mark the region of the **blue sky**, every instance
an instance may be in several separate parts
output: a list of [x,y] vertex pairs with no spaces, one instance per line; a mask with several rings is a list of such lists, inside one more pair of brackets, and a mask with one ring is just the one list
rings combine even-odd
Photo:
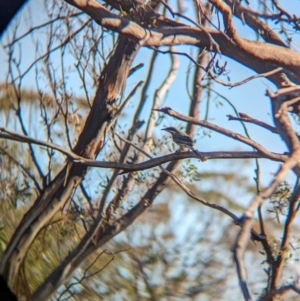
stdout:
[[[237,87],[230,89],[219,84],[215,83],[214,88],[218,93],[229,99],[239,112],[243,112],[257,119],[273,124],[270,112],[270,99],[264,94],[268,88],[276,92],[276,87],[267,79],[259,78]],[[178,111],[187,114],[189,107],[189,101],[185,86],[188,66],[190,62],[186,57],[180,56],[180,66],[176,80],[172,85],[163,104],[165,106],[169,106]],[[248,146],[223,136],[217,133],[211,132],[211,137],[203,136],[203,129],[199,127],[196,146],[200,151],[217,151],[252,150]],[[220,101],[224,104],[218,107],[212,102],[208,120],[220,126],[244,134],[241,124],[235,121],[228,121],[226,115],[235,113],[230,105],[220,98],[216,98],[216,102]],[[156,90],[167,73],[170,65],[170,57],[160,53],[155,65],[155,75],[151,82],[148,98],[143,111],[143,117],[147,120],[154,94]],[[246,124],[251,137],[271,151],[282,153],[287,150],[283,141],[277,136],[254,125]],[[34,25],[46,22],[41,0],[31,1],[21,14],[20,29],[17,36],[21,35],[32,21]],[[39,55],[45,52],[42,39],[43,33],[36,36],[23,39],[21,43],[22,53],[21,67],[24,71],[35,58],[34,42],[39,38],[41,43]],[[133,65],[144,61],[145,66],[128,79],[125,95],[129,92],[139,80],[145,79],[151,51],[145,47],[138,54]],[[227,60],[227,69],[232,82],[240,81],[254,74],[253,71],[225,57],[225,56],[218,57],[221,66]],[[232,160],[211,160],[201,164],[194,158],[193,163],[198,167],[199,171],[224,172],[234,170]],[[280,164],[265,160],[261,160],[262,184],[267,185],[272,179]],[[6,63],[7,57],[2,47],[12,35],[9,29],[3,36],[0,51],[0,81],[4,81],[6,77],[7,64]],[[80,82],[74,73],[69,73],[70,77],[68,81],[69,88],[77,95],[83,95]],[[185,124],[167,116],[162,124],[155,129],[154,134],[161,138],[166,134],[161,131],[161,127]],[[130,118],[135,110],[139,97],[138,92],[127,108],[125,121],[128,127],[131,123]],[[239,20],[235,20],[238,31],[243,37],[250,39],[256,39],[255,33],[243,26]],[[240,166],[240,175],[254,177],[255,163],[253,159],[250,165]],[[23,82],[23,87],[35,88],[35,74],[33,68]],[[300,11],[299,1],[295,0],[281,1],[287,9],[294,8],[290,11]],[[295,33],[293,46],[297,51],[300,44],[299,35]],[[247,205],[253,196],[248,194],[241,198],[241,203]],[[201,118],[204,118],[206,105],[205,100],[201,103]],[[180,220],[179,216],[181,209],[173,215],[174,223]],[[176,50],[181,51],[185,50],[189,53],[190,49],[185,46],[177,46]],[[294,176],[291,172],[287,178],[292,185]],[[51,55],[54,59],[59,56],[58,52]],[[90,95],[92,96],[95,88],[91,86]],[[74,59],[70,57],[70,64],[74,64]],[[184,235],[183,227],[180,234]],[[221,80],[228,80],[224,76]],[[47,82],[43,84],[47,89]],[[0,126],[4,125],[0,119]],[[196,54],[197,48],[192,53]],[[273,24],[274,29],[278,25]],[[194,222],[191,217],[190,223]],[[18,52],[18,46],[15,51]],[[298,131],[299,127],[295,125]]]
[[[272,124],[272,119],[270,115],[270,99],[265,95],[266,89],[276,90],[275,86],[267,79],[259,78],[237,87],[230,89],[219,84],[215,83],[213,88],[219,93],[228,99],[235,106],[238,111],[246,113],[256,118]],[[163,104],[183,113],[188,113],[189,102],[185,87],[188,66],[189,62],[188,58],[180,56],[180,66],[176,80],[172,85]],[[203,131],[199,128],[196,145],[200,151],[250,150],[250,147],[216,133],[211,132],[211,137],[203,136]],[[231,130],[244,134],[241,124],[235,121],[228,121],[227,114],[234,114],[233,110],[230,105],[220,98],[216,97],[216,102],[221,101],[223,105],[217,108],[214,104],[210,105],[208,120]],[[271,151],[282,152],[286,151],[285,145],[279,137],[254,125],[246,124],[251,137]],[[155,91],[168,71],[170,64],[170,58],[166,55],[160,53],[155,65],[155,76],[152,80],[149,90],[149,95],[142,114],[147,118]],[[21,13],[20,28],[17,37],[25,31],[29,24],[40,24],[46,22],[43,6],[42,1],[30,1],[27,7]],[[223,56],[218,56],[220,66],[227,60],[227,69],[232,82],[239,81],[253,75],[253,71]],[[128,79],[125,94],[129,92],[138,81],[145,78],[147,71],[147,66],[151,53],[149,49],[145,48],[140,51],[135,60],[134,65],[141,62],[145,62],[145,66]],[[20,45],[22,49],[21,69],[26,70],[35,57],[34,42],[43,36],[43,34],[23,39]],[[273,173],[277,170],[278,163],[261,160],[264,173],[263,182],[266,186],[272,178]],[[234,20],[240,34],[249,39],[256,39],[255,33],[242,24],[239,20]],[[201,165],[201,169],[213,170],[223,169],[223,160],[213,160]],[[155,129],[155,134],[159,137],[163,135],[160,129],[162,126],[179,125],[185,125],[168,116],[161,125]],[[77,94],[82,94],[78,77],[70,73],[69,87]],[[23,86],[35,88],[34,69],[33,67],[23,81]],[[7,58],[1,46],[0,51],[0,70],[7,70],[6,62]],[[128,107],[127,113],[133,111],[139,98],[138,92]],[[299,6],[299,1],[289,1],[284,5],[287,9]],[[12,31],[8,30],[3,36],[2,43],[5,44],[10,36]],[[190,52],[190,48],[185,46],[177,46],[175,50]],[[204,118],[206,101],[202,101],[201,106],[201,117]],[[42,42],[37,56],[46,53]],[[295,48],[300,37],[295,34]],[[0,80],[5,80],[5,71],[0,76]],[[58,50],[52,57],[59,56]],[[70,64],[75,62],[70,56]],[[194,56],[198,49],[193,49]],[[220,79],[227,81],[226,77]],[[90,95],[94,95],[92,89]],[[18,53],[18,46],[15,51]],[[126,123],[130,125],[130,120]],[[249,172],[253,172],[250,167]],[[291,174],[290,179],[294,179]]]

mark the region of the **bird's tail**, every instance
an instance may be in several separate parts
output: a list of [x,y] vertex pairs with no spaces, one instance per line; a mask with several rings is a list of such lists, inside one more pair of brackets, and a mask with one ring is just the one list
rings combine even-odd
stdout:
[[193,151],[202,162],[205,162],[206,160],[206,159],[194,146],[192,149]]

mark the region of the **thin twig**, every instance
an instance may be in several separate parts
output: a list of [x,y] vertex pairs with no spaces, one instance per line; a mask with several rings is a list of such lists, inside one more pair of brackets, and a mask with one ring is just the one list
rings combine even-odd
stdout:
[[278,132],[277,128],[270,125],[262,121],[256,119],[244,113],[238,112],[240,113],[238,113],[240,117],[237,117],[230,114],[228,116],[227,114],[228,120],[234,120],[246,122],[252,123],[262,127],[272,132],[273,133],[278,134]]
[[30,143],[47,147],[54,149],[64,154],[70,158],[74,160],[84,159],[73,152],[66,149],[60,146],[50,142],[45,142],[41,140],[29,137],[28,136],[19,134],[2,127],[0,127],[0,138],[2,138],[17,141],[26,143]]
[[[217,204],[213,203],[211,203],[201,198],[196,196],[178,177],[161,166],[159,164],[159,168],[165,173],[172,178],[172,179],[188,196],[204,205],[222,212],[223,213],[232,218],[235,224],[240,225],[240,221],[238,217],[230,211],[227,209]],[[154,158],[141,148],[129,141],[122,137],[118,134],[115,131],[115,135],[116,135],[123,141],[131,145],[135,148],[141,152],[146,156],[151,159],[153,159]],[[259,239],[260,241],[261,237],[253,230],[252,232],[253,236]]]
[[14,38],[12,42],[7,44],[8,45],[4,45],[4,48],[10,47],[17,42],[24,38],[28,35],[32,33],[34,31],[40,29],[49,25],[57,21],[61,20],[65,20],[71,18],[85,15],[85,13],[81,12],[77,13],[75,13],[70,15],[64,16],[60,16],[55,19],[49,21],[39,25],[33,27],[28,30],[27,32],[22,35],[18,37]]
[[209,76],[215,81],[225,86],[227,86],[231,88],[242,85],[254,79],[262,77],[268,77],[273,75],[283,70],[283,68],[281,67],[275,69],[264,73],[258,74],[253,75],[241,81],[233,83],[223,81],[213,74],[209,68],[205,67],[204,67],[195,60],[192,56],[185,52],[175,51],[165,50],[161,50],[157,47],[148,47],[154,49],[159,52],[164,54],[169,53],[185,56],[189,59],[196,65],[203,70],[208,73]]
[[91,19],[88,19],[82,26],[71,34],[61,43],[57,46],[51,49],[44,54],[39,57],[33,61],[25,71],[20,75],[11,81],[13,82],[24,77],[31,69],[35,64],[45,58],[51,53],[59,49],[64,46],[73,38],[87,26],[91,21]]
[[278,287],[283,266],[285,258],[286,251],[287,251],[290,240],[292,228],[294,222],[296,218],[299,211],[297,209],[300,193],[299,179],[298,177],[295,186],[294,191],[289,202],[288,214],[284,226],[283,238],[282,238],[280,250],[279,254],[275,263],[274,272],[272,273],[271,288],[272,289],[274,289]]
[[250,239],[250,235],[253,223],[252,218],[256,208],[272,195],[284,179],[289,171],[294,168],[297,164],[299,160],[300,156],[300,149],[297,149],[291,156],[280,168],[268,188],[261,192],[253,199],[251,203],[245,211],[241,222],[242,226],[237,238],[235,245],[233,249],[234,258],[236,265],[239,280],[240,284],[245,300],[252,300],[249,291],[247,283],[246,270],[244,262],[244,254],[248,243]]
[[276,300],[278,296],[283,297],[283,295],[289,292],[289,291],[293,291],[300,295],[300,287],[295,285],[296,284],[292,284],[284,286],[283,286],[276,290],[274,290],[267,294],[259,300],[262,301],[270,301],[274,300],[274,297],[276,298],[275,301]]
[[221,127],[209,122],[204,120],[200,120],[189,116],[184,115],[176,111],[169,107],[165,107],[158,109],[154,109],[154,110],[165,113],[166,114],[180,120],[188,122],[205,127],[229,137],[244,143],[254,148],[258,151],[269,157],[271,159],[274,155],[260,144],[242,135],[237,133]]
[[249,77],[241,81],[233,83],[223,81],[218,78],[209,70],[208,71],[209,76],[215,80],[217,82],[225,86],[227,86],[231,88],[239,86],[244,84],[254,79],[262,77],[268,77],[273,75],[283,70],[282,66],[271,71],[259,74],[256,74]]

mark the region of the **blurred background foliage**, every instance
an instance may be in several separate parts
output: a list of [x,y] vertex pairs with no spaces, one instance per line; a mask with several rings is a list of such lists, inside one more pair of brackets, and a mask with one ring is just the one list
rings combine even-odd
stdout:
[[[130,227],[88,258],[77,270],[72,279],[58,290],[51,300],[238,300],[240,296],[231,251],[238,229],[229,218],[188,198],[177,185],[171,182],[157,198],[154,205],[135,221]],[[20,55],[18,48],[10,44],[9,74],[8,78],[15,81],[14,85],[1,82],[0,87],[0,112],[1,126],[46,141],[52,142],[71,149],[75,145],[91,106],[93,96],[100,72],[114,50],[116,35],[102,29],[88,18],[79,14],[62,2],[44,1],[44,12],[50,21],[63,14],[71,16],[58,22],[53,22],[33,36],[38,59],[33,59],[35,68],[35,89],[23,83],[14,72],[19,71],[19,63],[14,59]],[[38,235],[31,246],[22,267],[17,283],[19,300],[30,299],[30,295],[77,244],[90,227],[96,215],[103,190],[109,181],[112,171],[91,168],[87,174],[84,181],[74,192],[62,210],[54,216]],[[0,250],[2,255],[7,244],[23,217],[41,191],[57,174],[66,160],[56,151],[32,145],[1,139],[0,144],[1,175],[0,184]],[[221,164],[223,171],[201,170],[193,160],[185,160],[176,175],[198,196],[225,207],[239,216],[253,195],[257,193],[256,183],[246,171],[253,168],[249,160],[214,160],[215,165]],[[275,255],[279,252],[280,235],[291,191],[290,183],[285,182],[270,200],[265,211],[265,229]],[[250,279],[256,279],[249,283],[251,290],[259,296],[264,290],[268,273],[264,252],[259,245],[251,240],[246,256]],[[112,217],[116,219],[133,206],[156,178],[158,167],[150,170],[135,173],[135,184]],[[212,96],[212,83],[207,80],[203,85],[205,102],[205,120],[209,117],[210,108],[219,109],[225,98]],[[171,139],[154,134],[148,150],[153,154],[164,154],[174,150]],[[105,147],[98,160],[117,160],[119,153],[113,135],[108,135]],[[295,236],[290,249],[286,251],[285,275],[293,274],[293,261],[299,260],[294,255],[299,248],[299,237]],[[120,134],[127,133],[135,104],[130,104],[114,127]],[[142,71],[141,76],[145,81],[160,80],[161,74]],[[59,46],[59,54],[42,55],[43,51],[54,44]],[[117,110],[132,87],[131,82],[112,109]],[[143,128],[134,139],[135,144],[145,147],[144,132]],[[120,176],[110,191],[110,196],[119,191],[122,181]],[[200,129],[195,138],[210,136],[210,132]],[[139,101],[142,110],[145,95],[152,89],[148,87]],[[82,85],[71,85],[74,73]],[[131,149],[128,160],[134,160],[136,151]],[[187,79],[192,73],[189,65],[184,75]],[[65,38],[70,31],[74,33],[71,40]],[[155,123],[159,125],[166,121],[161,117]],[[192,77],[187,82],[187,91],[192,81]],[[15,25],[11,32],[15,32],[19,29]],[[260,229],[257,220],[254,229]],[[75,33],[80,28],[80,34]]]

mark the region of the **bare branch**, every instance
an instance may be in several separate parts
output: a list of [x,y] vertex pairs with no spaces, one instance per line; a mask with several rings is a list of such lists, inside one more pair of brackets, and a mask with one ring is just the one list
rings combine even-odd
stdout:
[[293,291],[300,295],[300,287],[294,284],[290,284],[290,285],[283,286],[276,290],[274,290],[267,294],[259,300],[262,301],[270,301],[274,300],[274,298],[282,297],[287,293],[290,291]]
[[[225,0],[226,3],[233,7],[233,14],[236,16],[249,26],[265,40],[266,42],[285,47],[287,47],[280,37],[275,33],[273,29],[269,27],[267,23],[260,19],[259,17],[267,17],[261,14],[256,11],[248,7],[243,6],[240,2],[235,2],[232,0]],[[279,18],[279,14],[275,14],[277,15],[273,15],[273,19]],[[271,16],[267,16],[271,18]]]
[[23,135],[17,133],[9,130],[2,127],[0,127],[0,138],[17,141],[26,143],[30,143],[47,147],[48,148],[55,149],[69,157],[71,159],[80,159],[82,158],[71,151],[70,151],[58,145],[54,144],[50,142],[46,142],[33,138]]
[[267,150],[262,146],[256,142],[242,135],[223,128],[204,120],[199,120],[179,113],[169,107],[163,107],[165,108],[156,109],[154,109],[158,111],[174,117],[180,120],[186,121],[187,122],[205,127],[215,131],[229,137],[242,142],[254,148],[258,151],[269,157],[271,159],[273,156],[273,154]]
[[19,79],[24,77],[36,64],[38,62],[46,58],[51,53],[55,52],[55,51],[60,49],[68,43],[69,43],[72,38],[73,38],[85,28],[91,21],[89,18],[79,29],[78,29],[71,34],[62,42],[57,46],[51,49],[47,49],[49,50],[44,54],[39,57],[32,62],[26,70],[21,73],[23,74],[21,74],[12,81],[14,82]]
[[[38,192],[40,193],[42,189],[41,189],[39,184],[38,182],[33,175],[31,175],[30,171],[24,165],[19,162],[3,148],[1,146],[0,151],[0,153],[4,154],[6,156],[11,160],[18,166],[22,169],[25,174],[31,179],[35,186]],[[0,132],[0,136],[1,138],[1,134]],[[1,170],[1,166],[0,168]]]
[[277,128],[270,125],[266,123],[256,119],[244,113],[238,112],[240,113],[238,113],[240,117],[237,117],[229,114],[228,116],[227,114],[228,120],[235,120],[252,123],[262,127],[270,131],[275,134],[278,134]]
[[[260,235],[264,237],[266,239],[261,240],[262,245],[266,253],[266,260],[269,265],[270,272],[271,276],[274,270],[274,264],[275,260],[273,255],[272,252],[271,246],[265,230],[265,227],[263,219],[262,210],[262,205],[264,204],[260,204],[257,208],[257,212],[259,221],[260,229]],[[256,167],[255,171],[256,177],[254,178],[256,183],[257,194],[258,194],[262,191],[261,186],[261,177],[260,175],[261,173],[259,161],[260,160],[256,159]],[[271,280],[270,282],[270,277],[268,277],[268,281],[267,292],[268,290],[269,292]]]
[[[172,178],[172,179],[188,196],[206,206],[217,210],[220,211],[233,219],[233,220],[236,225],[240,225],[240,221],[237,216],[227,209],[217,204],[213,203],[207,201],[202,198],[198,197],[180,180],[176,175],[159,165],[160,169],[165,173]],[[151,159],[154,159],[148,153],[141,148],[135,145],[129,141],[121,137],[119,134],[115,133],[120,139],[127,143],[131,145],[138,150]],[[255,238],[259,240],[261,239],[259,235],[253,230],[252,229],[252,233]]]
[[235,246],[233,250],[234,258],[236,264],[238,276],[243,294],[245,300],[252,300],[248,289],[246,275],[246,271],[244,263],[244,253],[247,245],[249,241],[252,225],[252,218],[256,208],[272,195],[284,179],[289,171],[295,167],[299,163],[300,153],[300,149],[297,149],[291,156],[280,168],[268,188],[259,193],[252,201],[246,210],[242,218],[241,222],[242,226],[238,236],[236,242]]
[[81,12],[78,13],[76,13],[66,16],[60,16],[54,19],[39,25],[35,26],[31,28],[25,33],[20,36],[13,39],[11,43],[9,43],[6,45],[4,45],[4,48],[10,47],[17,42],[29,35],[33,32],[44,27],[48,27],[47,26],[60,20],[64,20],[68,18],[72,18],[82,16],[85,14]]
[[209,76],[215,80],[217,82],[225,86],[227,86],[231,88],[242,85],[254,79],[262,77],[269,77],[283,70],[284,69],[280,67],[271,71],[259,74],[256,74],[249,77],[241,81],[234,83],[226,82],[221,80],[210,71],[212,70],[208,70],[208,72]]
[[[230,10],[227,5],[216,0],[211,1],[226,13],[226,22],[228,22],[229,30],[239,42],[235,44],[222,32],[206,28],[203,30],[197,27],[185,26],[180,23],[176,26],[163,26],[156,28],[146,28],[141,26],[134,22],[113,13],[104,8],[101,4],[93,0],[87,2],[84,0],[67,0],[68,3],[80,9],[88,14],[99,24],[111,30],[121,33],[131,39],[138,41],[140,46],[164,46],[188,44],[189,45],[195,45],[202,48],[210,47],[211,42],[207,35],[208,33],[218,45],[222,54],[238,60],[242,60],[243,64],[260,73],[267,72],[277,67],[283,67],[296,82],[299,80],[294,75],[299,73],[300,55],[289,49],[270,44],[263,43],[242,39],[235,31],[234,27],[230,26],[229,17],[231,17]],[[276,53],[276,57],[280,59],[280,65],[274,61],[274,53]],[[270,79],[280,84],[278,77],[271,77]],[[177,23],[164,17],[164,20],[175,24]],[[251,54],[251,62],[244,58]],[[214,45],[212,51],[219,52]],[[269,63],[268,67],[261,62]],[[242,47],[243,54],[241,54],[241,49],[238,47]]]
[[284,231],[279,254],[274,264],[274,270],[272,274],[271,285],[271,289],[275,289],[279,286],[281,274],[283,266],[286,253],[288,250],[288,246],[290,242],[291,233],[293,224],[299,212],[299,210],[297,210],[298,200],[299,202],[300,192],[299,179],[297,179],[294,190],[292,197],[291,195],[291,200],[289,201],[289,205],[287,219],[284,225]]
[[[262,77],[269,77],[283,70],[284,69],[280,67],[268,72],[253,75],[241,81],[234,83],[226,82],[221,80],[216,76],[215,76],[209,68],[210,67],[205,67],[200,64],[191,56],[187,53],[183,52],[168,50],[167,51],[161,50],[155,47],[152,48],[155,49],[159,52],[164,54],[169,53],[185,56],[190,59],[193,63],[203,70],[206,71],[211,78],[218,83],[223,84],[221,85],[227,86],[231,88],[242,85],[254,79]],[[210,65],[209,63],[208,66]]]
[[[27,213],[23,218],[11,239],[2,258],[0,269],[2,274],[7,278],[11,286],[18,272],[20,265],[24,259],[31,244],[40,230],[67,201],[74,190],[82,181],[87,169],[85,166],[68,162],[44,190]],[[103,146],[107,127],[110,121],[113,117],[110,104],[113,104],[119,94],[123,90],[130,67],[132,61],[139,48],[137,44],[124,38],[120,37],[118,44],[113,55],[111,56],[110,61],[105,67],[102,72],[91,111],[87,119],[83,130],[73,151],[83,157],[94,159]],[[42,292],[48,296],[53,292],[50,288]],[[86,246],[91,239],[91,237],[82,243]],[[76,257],[79,252],[76,250]]]
[[[170,69],[166,77],[158,89],[156,89],[153,100],[152,105],[152,109],[160,106],[162,100],[165,95],[173,82],[176,78],[177,73],[179,68],[179,58],[175,55],[171,53],[170,57],[171,61],[171,64]],[[145,140],[147,141],[152,137],[154,128],[158,113],[151,111],[150,110],[150,115],[149,122],[148,122],[145,136]],[[146,147],[148,148],[151,146],[152,140],[151,140],[149,145]],[[172,51],[172,47],[171,46],[170,51]]]
[[210,0],[210,1],[217,9],[221,11],[223,15],[223,19],[224,23],[225,31],[229,37],[233,39],[235,42],[241,46],[243,44],[243,40],[239,35],[237,32],[233,23],[232,13],[231,10],[228,5],[224,2],[220,0]]

